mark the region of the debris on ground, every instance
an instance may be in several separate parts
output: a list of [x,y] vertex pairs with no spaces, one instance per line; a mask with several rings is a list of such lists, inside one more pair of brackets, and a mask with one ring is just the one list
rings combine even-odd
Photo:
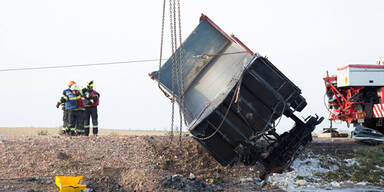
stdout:
[[[0,146],[0,191],[12,191],[16,192],[27,191],[57,191],[54,181],[56,175],[71,176],[84,175],[83,184],[87,184],[87,191],[103,192],[146,191],[249,191],[272,190],[276,191],[294,189],[308,189],[343,188],[356,186],[365,187],[382,187],[384,178],[380,178],[376,181],[344,179],[328,179],[322,176],[342,170],[346,172],[350,169],[360,165],[366,166],[362,159],[370,163],[376,163],[375,169],[378,174],[384,169],[383,163],[378,163],[382,157],[382,147],[364,147],[365,151],[372,150],[372,155],[359,152],[358,145],[351,144],[349,149],[343,148],[345,155],[333,152],[338,149],[328,149],[328,155],[315,148],[319,145],[311,145],[293,164],[290,171],[280,174],[270,175],[268,183],[263,183],[259,178],[260,168],[256,166],[247,167],[238,163],[232,167],[223,167],[218,163],[196,142],[190,138],[184,137],[181,144],[169,143],[169,138],[165,136],[114,136],[88,137],[41,136],[29,137],[14,137],[6,136]],[[373,154],[378,158],[373,160]],[[360,169],[359,174],[365,173]]]
[[164,178],[164,179],[160,181],[161,187],[167,189],[174,189],[184,191],[216,191],[211,185],[206,183],[201,179],[196,178],[192,179],[188,178],[185,178],[181,175],[175,175],[171,176],[168,176]]
[[332,155],[314,154],[311,150],[307,150],[305,153],[295,160],[291,166],[292,170],[281,174],[274,174],[268,178],[271,185],[280,187],[285,190],[295,190],[300,189],[304,190],[325,189],[344,189],[355,185],[359,187],[363,186],[368,189],[374,189],[379,188],[384,189],[384,172],[379,165],[384,164],[384,146],[379,146],[375,147],[357,149],[357,158],[345,159],[342,154],[338,156],[336,155]]

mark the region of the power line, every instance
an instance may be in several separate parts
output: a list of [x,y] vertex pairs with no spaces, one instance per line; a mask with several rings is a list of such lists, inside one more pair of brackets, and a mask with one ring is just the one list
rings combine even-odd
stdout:
[[83,64],[75,65],[63,65],[51,66],[33,67],[14,68],[4,69],[0,69],[0,72],[13,71],[17,71],[34,70],[49,69],[66,68],[79,67],[94,66],[113,65],[121,64],[136,63],[153,62],[157,61],[158,63],[159,59],[147,59],[145,60],[138,60],[124,61],[114,62],[96,63]]

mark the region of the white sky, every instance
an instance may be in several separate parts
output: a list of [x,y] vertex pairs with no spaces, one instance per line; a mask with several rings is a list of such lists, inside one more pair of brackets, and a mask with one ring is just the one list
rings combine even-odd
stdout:
[[[198,25],[200,13],[206,14],[225,31],[230,34],[234,34],[252,50],[267,56],[277,67],[302,89],[303,95],[307,100],[308,106],[299,116],[306,116],[314,113],[327,117],[327,112],[323,104],[324,88],[323,78],[327,70],[334,74],[338,67],[357,63],[374,64],[379,56],[384,56],[384,1],[322,0],[311,1],[305,0],[295,1],[251,0],[225,1],[181,0],[183,39]],[[87,0],[68,0],[64,1],[50,0],[1,0],[0,5],[0,69],[24,67],[48,66],[151,59],[155,59],[159,57],[162,1],[134,1],[112,0],[107,1]],[[27,71],[0,72],[0,127],[10,126],[57,127],[61,125],[62,111],[54,107],[62,91],[72,79],[82,85],[89,80],[95,80],[95,89],[102,94],[99,109],[99,127],[109,129],[137,129],[162,130],[169,129],[171,108],[170,103],[157,88],[156,83],[147,76],[148,72],[157,70],[158,62],[107,66]],[[283,121],[279,127],[280,131],[290,128],[288,121]],[[329,125],[327,121],[318,127],[317,131]],[[169,56],[169,45],[165,56]]]

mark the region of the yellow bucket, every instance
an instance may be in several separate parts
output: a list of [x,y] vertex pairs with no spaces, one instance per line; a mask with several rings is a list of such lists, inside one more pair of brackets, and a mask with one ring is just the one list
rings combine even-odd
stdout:
[[56,176],[55,181],[57,187],[59,188],[60,192],[81,192],[86,189],[86,185],[78,184],[83,180],[83,176]]

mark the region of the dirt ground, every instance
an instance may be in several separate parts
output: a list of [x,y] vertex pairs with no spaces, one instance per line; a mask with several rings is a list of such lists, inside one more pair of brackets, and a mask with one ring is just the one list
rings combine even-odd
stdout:
[[[14,127],[10,128],[6,127],[0,127],[0,135],[3,136],[28,136],[49,135],[59,135],[61,128],[45,128],[23,127]],[[104,129],[100,129],[98,134],[103,136],[106,135],[114,136],[119,135],[138,135],[136,136],[145,135],[149,136],[154,135],[161,136],[166,135],[166,131],[151,131],[129,130],[124,130]]]
[[[240,164],[233,167],[223,167],[219,164],[199,145],[192,138],[183,136],[181,146],[177,142],[177,136],[170,145],[170,136],[164,136],[165,132],[124,132],[114,131],[108,132],[102,129],[100,137],[87,137],[81,136],[73,137],[56,135],[58,130],[41,135],[41,130],[29,130],[30,136],[12,136],[0,128],[1,141],[0,146],[0,191],[26,191],[31,192],[44,191],[59,191],[55,185],[55,176],[84,176],[84,184],[94,191],[110,192],[131,191],[282,191],[279,186],[267,184],[262,187],[261,182],[253,178],[258,178],[259,167],[246,167]],[[346,157],[353,156],[356,149],[363,147],[350,140],[317,140],[309,147],[316,154],[342,154]],[[22,130],[23,134],[28,134]]]

